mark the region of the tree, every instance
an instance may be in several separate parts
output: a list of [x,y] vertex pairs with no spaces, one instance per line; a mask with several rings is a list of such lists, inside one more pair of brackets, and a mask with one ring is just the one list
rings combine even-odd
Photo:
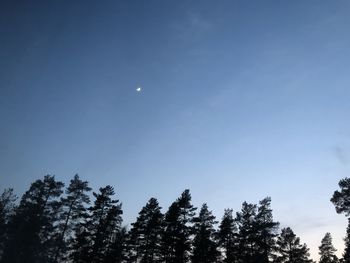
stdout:
[[272,257],[272,253],[275,249],[275,237],[277,236],[277,232],[279,224],[278,222],[274,222],[272,213],[272,209],[270,208],[271,204],[271,197],[267,197],[262,200],[259,203],[258,211],[255,220],[255,242],[258,248],[258,254],[259,262],[264,263],[268,263],[270,258]]
[[238,239],[239,237],[238,253],[240,262],[249,263],[253,263],[259,257],[256,241],[257,234],[256,227],[256,222],[255,222],[257,211],[257,205],[244,202],[242,206],[241,212],[236,213],[236,221],[238,226],[239,232]]
[[194,239],[193,242],[193,248],[192,263],[208,263],[217,262],[218,257],[219,253],[217,249],[217,245],[214,238],[215,232],[214,225],[218,223],[215,220],[215,216],[213,216],[211,211],[208,210],[208,206],[204,203],[201,208],[200,212],[198,216],[193,218],[194,225],[193,226]]
[[319,263],[337,263],[338,261],[338,259],[336,255],[333,254],[337,251],[336,250],[332,244],[332,239],[331,234],[327,232],[323,238],[319,247],[319,252],[320,258]]
[[77,224],[81,222],[86,215],[86,209],[85,205],[90,203],[90,199],[87,193],[92,189],[88,186],[88,182],[81,180],[78,175],[75,175],[65,192],[67,195],[63,198],[61,198],[62,207],[62,211],[60,215],[59,234],[57,242],[57,249],[56,247],[54,262],[58,262],[56,261],[64,256],[61,252],[65,252],[68,248],[68,240],[72,238],[72,233],[73,229],[76,229]]
[[350,178],[345,178],[341,180],[340,180],[338,184],[340,188],[340,191],[335,191],[330,201],[335,205],[336,211],[338,213],[343,213],[347,216],[349,216],[350,214]]
[[98,263],[106,261],[106,256],[109,255],[113,245],[113,240],[117,234],[121,229],[122,218],[121,217],[122,212],[121,205],[118,200],[113,200],[112,197],[115,194],[113,186],[108,185],[99,189],[99,193],[93,193],[95,200],[94,205],[89,208],[90,214],[86,221],[80,224],[77,234],[74,247],[77,250],[72,254],[73,262],[94,262]]
[[[332,198],[330,200],[334,205],[337,213],[344,213],[346,217],[350,217],[350,178],[345,178],[340,180],[338,184],[340,188],[340,191],[336,190],[333,194]],[[347,235],[344,240],[345,242],[345,248],[344,250],[342,262],[346,263],[350,263],[350,219],[348,219]]]
[[53,241],[57,233],[56,229],[57,217],[61,204],[58,200],[63,191],[61,190],[64,184],[55,180],[54,176],[46,175],[43,180],[38,180],[31,184],[30,188],[23,196],[14,216],[12,216],[9,222],[9,237],[5,245],[3,257],[3,262],[23,262],[23,258],[28,262],[51,262],[53,254]]
[[120,230],[116,231],[112,238],[110,247],[107,254],[104,259],[103,263],[121,263],[126,261],[126,254],[125,252],[127,248],[126,247],[126,243],[127,231],[125,227],[122,227]]
[[290,227],[282,229],[281,233],[278,237],[277,242],[277,252],[276,263],[312,263],[313,261],[309,259],[310,253],[309,255],[309,250],[305,244],[300,244],[300,238],[296,236]]
[[18,198],[14,195],[12,187],[4,190],[0,197],[0,259],[1,259],[4,247],[4,245],[7,239],[7,230],[10,217],[14,215],[15,211],[15,202]]
[[163,214],[161,213],[158,201],[154,198],[151,198],[145,206],[141,210],[137,219],[135,223],[132,224],[132,228],[130,231],[129,247],[130,259],[131,262],[145,262],[143,263],[159,262],[161,255],[160,247],[163,228]]
[[348,219],[348,224],[346,232],[346,237],[344,238],[345,244],[344,252],[343,253],[343,257],[341,262],[344,263],[350,263],[350,219]]
[[187,262],[189,258],[189,254],[191,247],[191,242],[190,238],[191,234],[191,223],[194,216],[194,211],[196,210],[191,203],[191,196],[189,190],[185,190],[181,195],[176,201],[172,203],[165,215],[164,226],[165,227],[164,234],[162,240],[162,252],[165,263],[178,263]]
[[237,262],[238,258],[238,236],[236,223],[233,217],[233,210],[231,209],[225,209],[224,214],[220,223],[218,233],[219,246],[224,253],[224,257],[223,262],[227,263],[232,262]]

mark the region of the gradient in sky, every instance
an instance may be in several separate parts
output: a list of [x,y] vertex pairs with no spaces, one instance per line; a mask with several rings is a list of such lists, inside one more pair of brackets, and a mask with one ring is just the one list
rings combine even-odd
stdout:
[[[125,224],[132,222],[140,209],[151,196],[157,197],[165,211],[184,189],[190,188],[195,206],[206,201],[219,220],[227,207],[239,210],[243,201],[256,202],[266,196],[271,196],[275,219],[283,226],[290,226],[312,250],[313,257],[317,258],[317,248],[325,232],[331,232],[334,243],[341,254],[346,226],[346,217],[337,214],[329,200],[340,179],[350,174],[350,33],[350,2],[345,0],[329,1],[304,0],[282,1],[158,1],[0,1],[0,188],[12,187],[21,195],[35,179],[51,174],[66,182],[77,172],[95,188],[109,184],[115,186],[118,197],[123,203]],[[142,87],[142,92],[136,92],[136,87]]]

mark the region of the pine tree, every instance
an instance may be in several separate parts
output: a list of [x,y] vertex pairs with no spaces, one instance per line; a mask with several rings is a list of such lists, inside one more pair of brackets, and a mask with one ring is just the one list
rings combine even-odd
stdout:
[[80,229],[77,233],[75,243],[73,247],[76,249],[72,256],[74,262],[91,262],[98,263],[106,261],[106,256],[109,255],[113,245],[113,239],[121,229],[122,218],[121,217],[122,212],[121,205],[118,200],[113,200],[112,197],[115,193],[113,187],[108,185],[108,186],[99,189],[99,193],[93,193],[95,201],[93,206],[89,208],[90,213],[91,213],[86,222],[80,224]]
[[143,263],[159,262],[161,257],[160,252],[161,239],[162,235],[163,227],[163,214],[161,213],[158,201],[154,198],[151,198],[146,205],[139,213],[139,215],[135,223],[132,224],[132,228],[130,231],[129,250],[130,248],[130,262],[145,262]]
[[289,227],[282,230],[280,235],[277,240],[277,252],[276,263],[312,263],[313,261],[309,259],[310,253],[309,255],[309,250],[305,244],[300,244],[300,240]]
[[[178,217],[179,219],[180,214],[180,210],[177,202],[173,202],[169,208],[165,215],[164,222],[164,232],[162,237],[161,250],[163,260],[165,263],[169,263],[174,262],[175,253],[174,253],[176,245],[179,226]],[[132,231],[129,235],[133,235]]]
[[348,224],[346,232],[346,237],[344,238],[345,244],[345,246],[341,263],[350,263],[350,219],[348,219]]
[[3,262],[22,262],[25,258],[27,262],[50,262],[52,259],[53,247],[52,243],[56,233],[56,227],[58,211],[62,204],[56,199],[64,192],[60,189],[65,185],[61,182],[57,182],[53,176],[48,175],[42,180],[38,180],[31,184],[30,188],[23,196],[14,216],[10,218],[9,227],[9,237],[4,249]]
[[337,214],[338,213],[343,213],[347,216],[349,216],[350,214],[350,178],[345,178],[341,180],[340,180],[338,184],[340,188],[340,191],[335,191],[331,199],[331,201],[335,206]]
[[191,203],[191,196],[189,190],[185,190],[181,195],[169,208],[165,216],[164,226],[165,226],[164,234],[162,240],[162,252],[165,263],[180,263],[187,262],[189,258],[189,254],[191,247],[191,242],[190,238],[191,234],[191,223],[195,213],[193,212],[196,210]]
[[332,244],[332,238],[330,233],[326,233],[324,237],[321,242],[321,244],[319,247],[319,252],[320,258],[319,263],[337,263],[339,262],[337,256],[333,254],[337,251],[336,250]]
[[262,200],[259,203],[258,211],[255,220],[255,242],[259,250],[255,261],[262,263],[268,263],[270,258],[272,257],[272,253],[275,249],[275,237],[277,236],[277,232],[279,224],[278,222],[274,222],[272,213],[272,209],[270,208],[271,204],[271,197],[267,197]]
[[87,193],[92,190],[88,186],[88,182],[81,180],[78,175],[75,175],[65,192],[66,196],[63,198],[61,198],[62,206],[62,211],[60,215],[59,234],[57,241],[57,247],[55,253],[55,257],[54,262],[57,262],[60,258],[64,258],[64,253],[68,248],[69,244],[67,243],[72,236],[72,231],[76,228],[78,223],[82,222],[82,221],[86,215],[86,210],[85,205],[90,203],[90,199]]
[[225,209],[224,214],[220,223],[218,233],[219,246],[220,248],[224,253],[224,257],[223,262],[228,263],[237,262],[238,258],[238,236],[236,223],[233,217],[233,210],[231,209]]
[[2,256],[4,245],[7,239],[7,234],[8,230],[7,230],[10,217],[14,215],[15,211],[15,202],[18,198],[14,195],[12,187],[4,190],[0,197],[0,261]]
[[256,242],[257,238],[256,223],[257,205],[245,202],[242,204],[242,208],[241,212],[238,212],[236,216],[236,221],[238,225],[239,233],[239,248],[238,253],[240,262],[249,263],[253,263],[259,254],[258,253],[258,248]]
[[194,237],[193,244],[193,248],[192,263],[213,263],[218,261],[219,253],[217,249],[217,245],[214,238],[215,232],[214,225],[218,223],[215,220],[215,216],[213,216],[211,211],[208,210],[207,204],[203,204],[199,213],[198,217],[194,217],[193,220],[194,223],[193,228]]
[[103,261],[103,263],[119,263],[126,262],[127,257],[126,256],[126,249],[127,249],[126,245],[127,235],[127,231],[125,227],[122,227],[120,230],[116,231],[112,238],[110,247]]
[[[344,213],[346,217],[350,217],[350,178],[345,178],[341,180],[340,180],[338,184],[340,188],[340,192],[338,190],[334,192],[332,198],[329,200],[334,204],[337,213]],[[345,248],[344,250],[342,262],[345,263],[350,263],[350,218],[348,218],[347,236],[346,236],[344,240],[345,242]]]
[[91,248],[93,243],[92,242],[92,236],[90,232],[88,227],[89,225],[89,217],[87,216],[84,221],[85,222],[78,223],[75,229],[74,230],[75,234],[75,238],[73,239],[71,248],[71,252],[69,256],[72,262],[77,263],[86,263],[91,261]]

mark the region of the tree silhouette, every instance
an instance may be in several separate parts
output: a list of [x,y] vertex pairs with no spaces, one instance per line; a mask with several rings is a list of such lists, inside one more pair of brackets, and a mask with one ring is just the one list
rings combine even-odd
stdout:
[[10,219],[9,226],[9,237],[5,245],[3,257],[3,262],[23,262],[23,258],[28,262],[51,262],[53,255],[53,248],[52,243],[57,233],[55,224],[61,204],[57,199],[62,193],[61,188],[65,185],[61,182],[57,182],[53,176],[46,175],[43,180],[38,180],[33,183],[30,188],[23,196],[14,216]]
[[115,193],[113,187],[108,185],[99,189],[99,193],[93,193],[95,200],[94,205],[89,208],[90,214],[84,223],[79,224],[75,241],[73,246],[75,250],[71,256],[74,262],[94,262],[99,263],[104,261],[106,256],[110,254],[110,251],[113,245],[113,240],[117,233],[121,231],[121,226],[122,220],[121,216],[122,212],[121,205],[118,200],[113,200],[112,197]]
[[169,263],[178,263],[187,262],[189,258],[189,254],[191,249],[191,242],[190,238],[191,234],[191,223],[194,216],[194,211],[196,210],[191,203],[191,196],[189,190],[185,190],[181,195],[169,208],[165,216],[164,225],[165,228],[164,233],[162,240],[162,251],[164,262]]
[[238,250],[239,260],[243,262],[250,263],[255,262],[259,256],[258,252],[258,248],[256,243],[257,237],[256,225],[255,221],[257,210],[257,205],[244,202],[242,205],[242,210],[236,214],[236,220],[238,225],[239,233],[239,245]]
[[219,248],[223,251],[224,257],[223,262],[227,263],[232,262],[237,262],[239,255],[237,254],[238,252],[238,230],[236,224],[236,222],[233,217],[233,210],[231,209],[225,209],[224,214],[220,223],[218,232]]
[[343,213],[347,216],[349,216],[350,214],[350,178],[345,178],[341,180],[340,180],[338,184],[340,188],[340,191],[336,190],[333,195],[331,199],[331,201],[335,206],[337,214],[338,213]]
[[[330,200],[334,205],[337,213],[344,213],[347,218],[350,214],[350,178],[345,178],[340,180],[338,184],[340,188],[340,191],[336,190],[333,194],[332,198]],[[345,242],[345,248],[344,250],[342,262],[346,263],[350,263],[350,219],[348,218],[348,221],[347,234],[344,240]]]
[[278,237],[277,242],[277,252],[276,263],[312,263],[313,261],[309,259],[310,253],[309,255],[309,250],[305,244],[300,244],[300,238],[296,236],[290,227],[282,229],[281,233]]
[[121,229],[115,232],[112,238],[110,247],[103,261],[103,263],[117,263],[126,262],[127,257],[126,256],[126,249],[127,249],[126,245],[126,241],[127,231],[125,227],[122,227]]
[[145,262],[143,263],[159,262],[161,258],[161,249],[160,251],[162,233],[163,229],[163,214],[161,213],[158,201],[154,198],[151,198],[146,205],[139,213],[139,215],[135,223],[132,224],[132,228],[130,231],[129,247],[130,259],[128,259],[132,262]]
[[[234,263],[310,263],[309,250],[305,244],[301,244],[299,239],[290,228],[284,228],[278,236],[279,223],[274,221],[271,206],[271,197],[266,197],[257,204],[243,202],[241,209],[233,218],[233,209],[226,209],[217,231],[215,217],[204,202],[198,215],[194,216],[196,208],[191,204],[191,196],[189,190],[185,190],[170,206],[164,216],[156,198],[151,198],[141,210],[130,231],[122,226],[122,207],[120,201],[114,199],[114,190],[112,186],[101,187],[97,193],[93,192],[94,203],[87,208],[90,200],[88,193],[91,189],[86,181],[82,181],[76,174],[62,196],[64,183],[55,180],[54,176],[47,175],[42,179],[34,181],[22,197],[18,205],[12,189],[5,189],[0,198],[0,262],[9,263],[61,263],[65,262],[80,263],[189,263],[211,263],[215,262]],[[350,263],[350,219],[345,240],[345,248],[341,262],[336,256],[330,233],[326,233],[319,247],[320,263]],[[340,190],[335,191],[331,199],[338,212],[350,216],[350,179],[346,178],[339,181]]]
[[66,243],[72,238],[72,233],[73,229],[76,229],[77,224],[83,220],[86,215],[86,209],[85,205],[90,203],[90,199],[87,193],[92,190],[88,186],[88,182],[80,180],[79,176],[75,175],[65,192],[66,196],[63,198],[61,198],[62,207],[62,211],[60,215],[59,234],[57,242],[57,246],[55,254],[54,262],[57,262],[59,258],[65,257],[63,252],[61,255],[61,251],[65,252],[68,248],[69,244]]
[[343,257],[341,262],[344,263],[350,263],[350,219],[348,219],[348,225],[346,231],[346,237],[344,238],[345,244],[344,252],[343,253]]
[[217,249],[217,244],[215,241],[215,232],[214,225],[218,223],[215,220],[215,216],[213,216],[211,211],[208,210],[208,206],[204,203],[201,208],[198,216],[193,218],[194,225],[193,226],[194,239],[193,242],[193,254],[191,258],[193,263],[208,263],[217,262],[218,256],[219,258],[219,253]]
[[272,254],[275,249],[275,237],[277,236],[277,232],[279,224],[278,222],[274,222],[272,213],[272,209],[270,208],[271,204],[271,197],[267,197],[262,200],[259,203],[258,211],[255,220],[255,224],[256,234],[253,234],[257,237],[255,241],[259,251],[259,259],[258,261],[262,263],[268,263],[270,258],[272,257]]
[[4,190],[0,197],[0,259],[1,259],[4,247],[4,245],[7,240],[7,234],[8,230],[7,230],[10,217],[14,215],[15,209],[15,202],[18,198],[14,195],[12,187]]
[[333,254],[337,251],[336,250],[332,244],[332,239],[331,234],[327,232],[323,238],[319,247],[319,252],[320,258],[319,263],[337,263],[339,262],[337,256]]
[[116,232],[120,231],[122,221],[121,216],[122,212],[121,205],[118,200],[112,200],[111,197],[115,194],[113,187],[109,185],[103,188],[100,188],[100,194],[93,193],[96,199],[95,201],[95,205],[90,209],[92,213],[91,220],[89,225],[89,229],[93,236],[92,237],[93,244],[92,248],[91,259],[95,262],[103,262],[103,257],[108,251],[111,244],[110,240],[114,236]]

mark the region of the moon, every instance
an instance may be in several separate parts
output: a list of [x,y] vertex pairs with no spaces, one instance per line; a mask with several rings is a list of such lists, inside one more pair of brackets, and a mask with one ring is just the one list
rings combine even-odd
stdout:
[[141,92],[142,88],[141,86],[138,86],[136,89],[137,92]]

